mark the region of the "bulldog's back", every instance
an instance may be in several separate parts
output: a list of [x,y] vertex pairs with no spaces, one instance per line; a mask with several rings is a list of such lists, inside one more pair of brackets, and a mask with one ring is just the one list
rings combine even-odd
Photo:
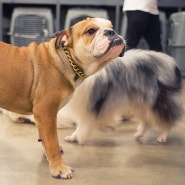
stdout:
[[20,47],[12,46],[12,45],[1,42],[0,43],[0,98],[0,107],[1,107],[12,110],[13,111],[17,110],[16,111],[20,109],[20,113],[22,109],[29,112],[31,108],[30,97],[31,89],[31,85],[33,82],[33,69],[31,61],[28,47]]

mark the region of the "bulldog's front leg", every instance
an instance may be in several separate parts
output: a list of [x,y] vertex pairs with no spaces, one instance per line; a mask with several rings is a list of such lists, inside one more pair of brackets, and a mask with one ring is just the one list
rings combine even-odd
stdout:
[[40,109],[37,107],[38,108],[34,108],[34,113],[36,124],[38,128],[40,137],[41,137],[42,143],[45,150],[45,153],[48,160],[51,173],[53,177],[60,178],[71,179],[72,177],[72,171],[70,167],[66,165],[61,155],[61,152],[58,140],[56,124],[56,119],[57,111],[52,111],[52,108],[50,111],[46,110],[46,106],[44,109]]

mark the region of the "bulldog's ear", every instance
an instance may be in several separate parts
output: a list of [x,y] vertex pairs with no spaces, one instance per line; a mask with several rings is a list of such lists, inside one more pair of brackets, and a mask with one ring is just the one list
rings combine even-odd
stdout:
[[72,39],[70,30],[64,30],[60,32],[58,32],[55,34],[56,38],[55,47],[57,50],[60,46],[65,47],[63,46],[68,46],[72,43]]

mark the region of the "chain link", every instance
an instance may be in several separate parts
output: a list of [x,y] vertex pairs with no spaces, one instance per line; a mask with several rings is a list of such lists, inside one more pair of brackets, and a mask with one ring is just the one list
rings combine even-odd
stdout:
[[78,67],[74,62],[70,54],[70,53],[66,47],[63,48],[68,58],[69,62],[73,69],[79,77],[83,79],[87,78],[88,77],[84,74],[83,70]]

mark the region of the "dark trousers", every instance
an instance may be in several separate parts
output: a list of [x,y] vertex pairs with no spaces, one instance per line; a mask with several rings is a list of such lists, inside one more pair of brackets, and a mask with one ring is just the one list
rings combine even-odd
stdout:
[[157,51],[162,51],[161,40],[160,35],[161,31],[160,30],[160,26],[159,15],[155,15],[145,12],[137,10],[135,11],[126,11],[127,19],[127,29],[126,33],[127,49],[129,49],[136,48],[138,44],[141,37],[143,36],[146,40],[149,46],[149,49]]

